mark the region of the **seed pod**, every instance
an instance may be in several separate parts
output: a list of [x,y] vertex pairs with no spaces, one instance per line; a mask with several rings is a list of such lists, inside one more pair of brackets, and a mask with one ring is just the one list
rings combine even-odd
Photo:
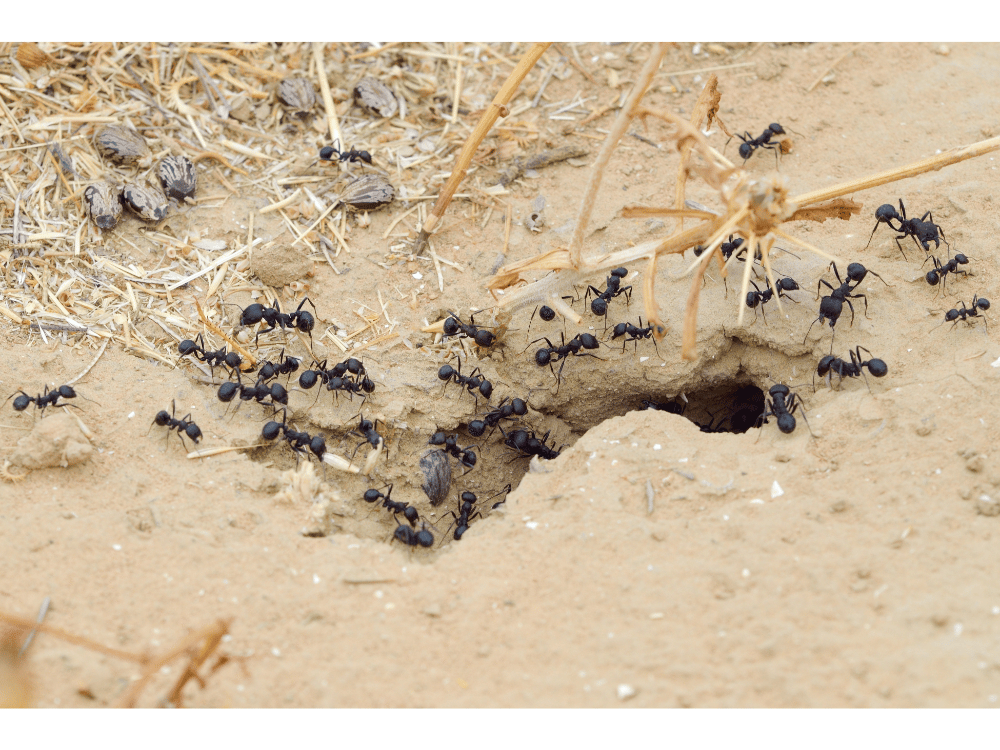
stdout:
[[183,202],[186,197],[193,197],[196,187],[196,175],[193,163],[184,156],[168,156],[160,162],[157,173],[167,197]]
[[352,181],[346,185],[339,199],[350,208],[356,210],[374,210],[387,205],[395,198],[394,186],[383,176],[378,174],[366,174]]
[[426,452],[419,462],[424,478],[422,488],[433,506],[439,505],[447,498],[450,488],[452,473],[449,457],[443,450],[431,449]]
[[108,125],[96,134],[95,144],[99,152],[107,159],[118,164],[134,164],[142,168],[148,168],[152,163],[152,156],[149,148],[144,138],[131,129],[117,125]]
[[100,228],[105,230],[115,228],[121,216],[122,208],[118,193],[118,189],[113,185],[105,181],[101,181],[88,186],[84,193],[84,197],[89,215],[94,223]]
[[284,79],[279,83],[278,97],[285,106],[297,117],[304,118],[310,115],[316,103],[316,96],[312,82],[305,78],[297,77]]
[[154,187],[135,183],[127,183],[121,190],[121,201],[142,219],[148,221],[159,221],[165,217],[169,209],[169,205],[165,196],[159,189]]
[[365,110],[382,117],[393,117],[398,110],[398,103],[393,93],[386,85],[376,78],[368,76],[361,79],[354,89],[355,102]]

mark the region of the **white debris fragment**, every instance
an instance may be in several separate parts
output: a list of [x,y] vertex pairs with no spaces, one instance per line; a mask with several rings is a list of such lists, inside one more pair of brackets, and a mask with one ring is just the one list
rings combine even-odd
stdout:
[[1000,358],[997,359],[997,360],[991,363],[992,367],[996,368],[1000,367]]
[[779,483],[775,480],[772,485],[771,491],[771,495],[772,499],[776,498],[783,495],[784,493],[783,489],[780,487]]
[[525,523],[526,527],[533,530],[537,528],[538,526],[538,522],[530,521]]
[[619,684],[617,687],[617,696],[619,700],[624,701],[630,699],[636,695],[637,691],[633,686],[626,684]]

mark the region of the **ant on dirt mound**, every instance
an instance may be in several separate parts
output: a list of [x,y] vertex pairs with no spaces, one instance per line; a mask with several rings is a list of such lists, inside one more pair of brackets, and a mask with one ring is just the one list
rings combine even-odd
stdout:
[[767,417],[776,416],[779,430],[787,435],[793,432],[796,426],[795,412],[801,407],[802,416],[806,421],[808,428],[808,421],[805,414],[805,410],[800,397],[791,391],[787,385],[777,384],[769,388],[770,403],[766,404],[768,408],[757,420],[757,426],[761,427],[768,422]]
[[279,300],[275,299],[274,308],[266,307],[259,303],[254,303],[241,310],[239,325],[244,326],[252,326],[262,321],[271,327],[258,330],[255,339],[255,346],[257,346],[260,335],[274,330],[279,327],[283,330],[290,328],[298,330],[309,335],[311,341],[311,332],[315,326],[315,319],[314,314],[302,309],[305,303],[309,302],[315,313],[315,306],[308,297],[304,297],[294,311],[290,313],[281,313]]
[[462,334],[466,337],[473,339],[478,346],[485,348],[491,347],[496,340],[496,336],[491,332],[475,324],[474,318],[474,314],[470,314],[470,324],[463,323],[460,318],[456,313],[449,311],[449,317],[444,320],[443,327],[444,336],[454,336]]
[[[238,393],[241,403],[252,400],[265,406],[279,404],[287,406],[288,402],[288,390],[279,383],[267,384],[262,376],[258,375],[257,381],[251,386],[243,385],[239,370],[237,370],[237,382],[228,381],[221,384],[217,393],[218,400],[228,404]],[[271,399],[270,404],[264,402],[267,397]]]
[[633,286],[621,287],[621,283],[629,273],[625,267],[620,267],[612,270],[606,280],[606,289],[602,291],[589,284],[584,300],[585,304],[592,291],[596,297],[590,304],[591,312],[601,318],[607,315],[607,306],[611,299],[626,294],[627,305],[630,305],[630,294]]
[[988,326],[985,314],[980,316],[980,310],[985,311],[990,308],[990,300],[978,297],[978,295],[974,295],[972,303],[967,309],[962,301],[958,302],[959,308],[947,311],[944,322],[953,322],[953,330],[957,324],[958,320],[966,320],[970,317],[982,317],[986,329],[988,332]]
[[[828,385],[832,387],[831,376],[835,373],[841,378],[863,376],[870,393],[871,389],[864,372],[865,367],[874,377],[883,378],[888,372],[888,367],[882,359],[872,358],[865,361],[861,354],[862,349],[871,357],[871,353],[866,347],[856,346],[854,351],[849,350],[850,362],[831,355],[826,355],[819,361],[816,372],[821,378],[826,377]],[[815,392],[815,374],[813,380],[813,387]]]
[[[766,324],[766,312],[763,306],[775,296],[775,290],[771,285],[769,279],[766,283],[767,289],[762,292],[754,281],[750,280],[756,291],[747,293],[746,302],[747,307],[754,309],[756,322],[758,304],[761,308],[763,316]],[[801,289],[799,286],[791,277],[781,277],[776,282],[778,297],[784,297],[796,304],[798,302],[786,294],[787,292]]]
[[686,403],[673,401],[662,403],[644,399],[641,401],[643,410],[656,410],[678,415],[683,415],[687,407]]
[[363,498],[367,503],[373,503],[382,500],[382,506],[393,513],[394,518],[401,513],[414,529],[419,518],[419,514],[416,508],[406,503],[400,503],[391,500],[391,493],[393,489],[393,484],[388,484],[388,491],[384,494],[377,489],[369,489],[364,493]]
[[208,363],[214,376],[214,367],[224,365],[233,370],[239,370],[243,362],[241,356],[236,352],[227,352],[225,346],[215,351],[207,351],[204,347],[204,341],[202,334],[198,334],[195,340],[182,340],[178,345],[178,350],[181,356],[194,355],[198,360]]
[[328,146],[324,147],[320,150],[319,157],[321,160],[330,161],[338,160],[341,162],[347,162],[356,163],[363,162],[372,165],[372,158],[369,152],[361,150],[352,149],[347,151],[340,151],[339,146],[339,140],[335,140],[334,146]]
[[464,377],[461,373],[461,359],[457,359],[458,369],[454,368],[450,365],[446,364],[441,367],[438,372],[439,379],[445,382],[445,390],[449,382],[453,382],[466,389],[473,395],[478,405],[477,391],[488,400],[492,397],[493,385],[480,372],[478,367],[474,369],[470,375]]
[[294,430],[286,424],[287,413],[284,409],[282,422],[270,421],[265,424],[261,434],[264,439],[269,441],[276,440],[280,434],[297,456],[304,455],[308,456],[306,449],[312,453],[322,462],[323,456],[327,451],[325,441],[322,436],[311,436],[307,433]]
[[[561,338],[562,344],[556,348],[548,338],[543,337],[529,343],[529,347],[533,344],[543,340],[549,345],[539,349],[535,355],[535,361],[538,366],[549,366],[551,371],[557,380],[557,391],[561,378],[561,374],[567,357],[571,355],[576,356],[590,356],[601,359],[595,355],[588,352],[581,352],[581,349],[593,350],[599,348],[600,343],[593,334],[583,333],[577,335],[567,343],[564,334]],[[560,360],[564,360],[557,374],[552,367],[552,363]]]
[[361,416],[357,429],[349,432],[348,434],[359,435],[365,438],[355,449],[354,453],[351,460],[360,448],[367,443],[371,445],[374,449],[378,449],[380,444],[384,444],[384,438],[377,432],[376,428],[377,420],[373,422]]
[[744,131],[743,135],[735,135],[743,142],[739,148],[739,153],[745,163],[753,154],[759,148],[775,151],[776,165],[778,161],[778,154],[781,150],[780,142],[771,143],[773,136],[786,134],[784,129],[779,123],[771,123],[758,138],[753,138],[748,131]]
[[[895,239],[897,246],[906,261],[906,257],[899,240],[908,236],[913,238],[914,242],[926,252],[930,251],[929,243],[934,241],[936,250],[942,241],[950,248],[942,228],[934,222],[930,211],[926,212],[920,219],[907,219],[903,201],[899,198],[899,214],[891,204],[882,204],[875,212],[876,223],[865,250],[869,245],[880,223],[884,223],[894,231],[901,233]],[[892,225],[893,219],[900,222],[899,228]]]
[[455,526],[455,531],[453,537],[456,541],[461,539],[462,535],[467,531],[472,520],[477,517],[482,517],[481,512],[477,511],[473,514],[474,506],[477,501],[477,496],[468,490],[461,493],[458,509],[459,508],[458,514],[454,511],[450,511],[445,515],[450,515],[456,520],[446,529],[445,536]]
[[265,360],[261,365],[258,373],[260,378],[265,381],[269,381],[282,375],[290,375],[297,371],[301,363],[301,358],[287,357],[283,348],[276,362],[272,362]]
[[473,445],[462,449],[457,443],[458,433],[448,436],[443,432],[437,432],[429,439],[428,444],[432,445],[443,446],[441,449],[444,453],[449,454],[457,459],[466,469],[462,476],[466,474],[474,468],[477,462],[477,457]]
[[969,263],[969,258],[962,253],[958,253],[942,266],[936,256],[929,256],[925,259],[925,263],[930,259],[933,263],[933,269],[925,275],[925,279],[929,285],[935,286],[941,281],[943,290],[946,282],[946,276],[948,273],[957,274],[968,276],[968,272],[958,268],[959,264],[964,265]]
[[653,335],[654,325],[643,327],[640,315],[638,327],[628,322],[619,323],[613,329],[611,338],[612,340],[620,336],[628,336],[629,338],[623,339],[623,353],[628,342],[636,342],[635,348],[637,349],[637,341],[645,339],[652,339],[658,357],[659,355],[655,337]]
[[497,428],[501,419],[510,419],[516,416],[525,416],[527,412],[527,405],[525,401],[519,398],[514,398],[508,404],[506,396],[500,403],[497,408],[487,414],[481,419],[474,420],[469,423],[467,430],[472,437],[480,437],[487,427]]
[[537,456],[542,459],[551,460],[559,456],[561,451],[545,444],[551,431],[547,431],[541,439],[537,438],[533,431],[521,429],[514,431],[508,435],[500,426],[501,431],[505,438],[504,443],[524,457]]
[[426,548],[432,547],[434,543],[434,538],[432,533],[428,531],[426,522],[423,522],[421,531],[415,531],[409,526],[400,524],[394,532],[393,538],[411,547],[420,546]]
[[[527,329],[527,335],[530,335],[530,327],[536,312],[542,320],[546,322],[550,322],[554,320],[556,316],[556,311],[547,305],[541,305],[540,307],[536,306],[531,315]],[[567,296],[563,296],[562,299],[567,300],[574,301],[575,298],[571,295]]]
[[12,406],[15,411],[24,411],[31,403],[35,404],[37,410],[43,413],[45,409],[50,406],[61,408],[68,406],[76,406],[68,403],[60,404],[56,402],[61,398],[66,399],[76,398],[77,394],[71,386],[64,385],[49,392],[48,386],[44,386],[44,393],[32,397],[22,390],[15,391],[7,400],[14,398]]
[[[847,270],[847,279],[842,281],[835,263],[831,262],[830,266],[833,270],[840,286],[836,288],[826,280],[820,279],[817,285],[817,297],[823,284],[831,289],[831,294],[822,298],[818,318],[810,325],[803,343],[807,340],[812,327],[816,322],[820,322],[821,327],[824,320],[829,320],[829,326],[833,329],[842,312],[843,305],[846,301],[852,313],[851,326],[853,326],[854,310],[850,299],[857,298],[863,298],[865,302],[865,314],[867,318],[867,295],[853,293],[866,276],[870,273],[886,283],[878,274],[867,269],[861,263],[851,263]],[[833,340],[831,340],[831,353],[833,345]]]
[[164,426],[171,430],[176,430],[179,438],[186,451],[187,447],[184,442],[182,434],[186,434],[196,445],[202,437],[202,432],[198,426],[190,419],[191,414],[189,413],[181,419],[175,419],[176,408],[175,401],[172,400],[172,409],[170,413],[165,410],[158,411],[150,428],[150,431],[153,425]]

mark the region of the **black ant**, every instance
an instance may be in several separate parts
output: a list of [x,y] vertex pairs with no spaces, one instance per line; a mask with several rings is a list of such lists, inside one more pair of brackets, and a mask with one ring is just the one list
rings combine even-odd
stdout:
[[[878,274],[867,269],[861,263],[850,263],[847,269],[847,278],[842,282],[836,264],[831,262],[830,266],[833,270],[840,286],[836,288],[826,280],[820,279],[817,285],[817,295],[818,297],[821,285],[825,285],[832,290],[831,294],[822,298],[818,317],[810,326],[803,343],[808,339],[809,332],[816,322],[820,322],[821,326],[824,320],[829,320],[829,326],[833,329],[842,312],[843,304],[847,302],[852,314],[851,326],[853,326],[854,310],[850,298],[863,298],[865,302],[865,314],[867,318],[867,295],[853,293],[866,276],[870,273],[886,283]],[[833,342],[831,341],[831,353]]]
[[[767,423],[767,417],[776,416],[779,430],[786,434],[793,432],[796,425],[794,414],[802,404],[801,398],[791,391],[787,385],[777,384],[769,388],[770,402],[766,411],[758,417],[757,426],[761,427]],[[805,418],[805,411],[803,406],[802,411],[803,418]]]
[[396,529],[393,536],[395,539],[409,546],[421,546],[427,548],[432,547],[434,542],[433,534],[426,527],[426,523],[424,523],[420,531],[414,531],[414,529],[408,526],[400,524]]
[[480,437],[487,427],[497,427],[501,419],[509,419],[515,416],[525,416],[527,412],[527,405],[525,401],[519,398],[515,398],[508,402],[506,396],[500,403],[496,409],[488,413],[481,419],[474,420],[469,423],[467,430],[472,437]]
[[47,385],[44,389],[44,393],[33,397],[29,395],[22,390],[18,390],[7,399],[14,398],[12,406],[15,411],[23,411],[33,402],[37,409],[43,412],[49,406],[61,408],[76,405],[70,404],[57,404],[58,398],[69,399],[77,397],[75,390],[70,385],[64,385],[49,392]]
[[463,535],[468,529],[471,522],[477,516],[482,517],[482,515],[478,510],[473,514],[474,506],[477,501],[477,496],[473,493],[469,491],[461,492],[458,515],[453,511],[448,511],[448,514],[452,515],[455,521],[446,531],[445,536],[454,525],[455,529],[453,537],[456,541],[461,539]]
[[383,507],[393,513],[394,518],[401,513],[414,529],[419,518],[419,514],[416,508],[406,503],[400,503],[391,500],[392,484],[389,484],[388,491],[384,494],[376,489],[370,489],[365,492],[363,498],[367,503],[373,503],[381,499]]
[[[953,328],[956,326],[959,319],[964,321],[971,317],[980,317],[979,310],[985,311],[990,308],[990,303],[988,299],[980,298],[976,295],[974,295],[971,306],[967,309],[962,301],[958,302],[960,309],[952,309],[947,312],[945,316],[945,322],[953,322]],[[988,332],[988,326],[985,315],[983,315],[984,326]]]
[[304,297],[295,311],[288,313],[281,313],[279,300],[275,299],[275,308],[266,307],[259,303],[252,304],[241,310],[240,326],[252,326],[262,321],[268,324],[269,328],[258,330],[254,340],[256,346],[260,335],[274,330],[279,327],[282,329],[293,328],[307,334],[311,337],[311,332],[315,326],[315,316],[302,308],[307,301],[315,310],[315,306],[308,297]]
[[488,348],[492,346],[496,338],[493,333],[476,325],[474,321],[474,314],[470,315],[470,324],[463,323],[460,318],[456,313],[449,311],[449,317],[444,320],[443,327],[444,336],[452,336],[463,334],[467,337],[473,339],[478,346]]
[[[581,353],[581,349],[593,350],[599,348],[600,343],[593,334],[582,333],[577,335],[567,343],[563,334],[561,338],[562,343],[559,347],[555,347],[550,340],[544,337],[531,342],[529,345],[543,340],[549,345],[539,349],[535,355],[535,362],[539,367],[548,365],[557,380],[557,388],[560,381],[562,369],[565,365],[565,360],[569,355],[580,356],[590,356],[601,359],[588,352]],[[552,362],[563,360],[558,375],[552,368]]]
[[625,293],[627,301],[627,305],[630,304],[630,293],[633,286],[621,287],[621,283],[629,272],[624,266],[612,270],[606,280],[606,287],[603,292],[590,284],[585,295],[585,303],[591,292],[595,293],[595,298],[590,305],[592,313],[600,317],[606,316],[608,302],[613,298]]
[[[871,352],[865,347],[857,346],[853,352],[849,350],[850,362],[844,360],[831,355],[824,356],[818,363],[816,374],[822,377],[827,377],[829,384],[829,376],[836,374],[841,378],[863,376],[870,392],[870,386],[864,373],[864,367],[875,377],[884,377],[888,372],[888,367],[882,359],[872,358],[866,362],[860,353],[863,349],[871,358]],[[813,386],[815,392],[815,376],[813,377]]]
[[301,360],[300,358],[290,357],[286,357],[283,348],[276,363],[268,361],[263,362],[259,370],[259,376],[265,381],[271,380],[281,375],[290,375],[298,370]]
[[505,438],[504,444],[525,456],[537,456],[542,459],[551,460],[559,456],[561,452],[553,447],[546,445],[549,434],[548,430],[541,439],[537,438],[534,432],[521,429],[514,431],[508,435],[500,428]]
[[687,407],[687,403],[673,401],[664,403],[644,399],[641,402],[644,410],[658,410],[677,415],[683,415]]
[[[547,305],[543,305],[534,309],[530,318],[529,317],[528,331],[528,335],[530,335],[530,327],[536,312],[542,320],[546,322],[550,322],[554,320],[557,312]],[[574,300],[574,296],[565,296],[561,299],[570,300]]]
[[445,390],[449,382],[453,382],[466,389],[478,400],[477,391],[487,399],[492,398],[493,386],[480,372],[478,367],[474,369],[470,375],[464,377],[461,373],[461,360],[459,359],[457,369],[447,364],[443,365],[438,372],[439,379],[445,382]]
[[745,163],[753,154],[758,148],[762,148],[774,151],[777,165],[778,153],[781,149],[779,143],[771,143],[771,139],[776,135],[785,135],[785,131],[781,125],[777,123],[771,123],[758,138],[753,138],[748,131],[744,131],[744,135],[737,135],[743,142],[739,148],[739,153]]
[[926,260],[933,260],[933,269],[926,274],[925,278],[928,284],[935,287],[940,281],[944,287],[945,278],[948,273],[959,274],[968,276],[968,272],[957,267],[961,264],[963,265],[970,263],[968,257],[958,252],[955,256],[942,266],[939,261],[935,256],[929,256]]
[[357,430],[353,430],[348,434],[360,435],[365,438],[355,449],[354,454],[352,454],[352,461],[354,456],[361,447],[367,443],[371,445],[373,448],[378,449],[380,444],[384,444],[384,438],[377,432],[376,428],[377,420],[373,422],[361,416]]
[[202,432],[198,426],[190,419],[191,415],[190,413],[178,420],[175,417],[176,408],[175,401],[172,401],[172,409],[169,414],[166,410],[162,410],[157,413],[150,428],[154,425],[164,426],[171,430],[176,430],[179,438],[184,446],[185,450],[188,450],[181,434],[186,434],[196,445],[202,437]]
[[323,455],[327,452],[325,440],[322,436],[311,436],[307,433],[294,430],[288,427],[286,422],[287,414],[283,409],[283,422],[270,421],[265,424],[261,434],[264,439],[270,441],[281,435],[297,455],[306,453],[304,449],[309,449],[322,463]]
[[201,333],[197,335],[196,340],[183,340],[179,342],[178,349],[181,356],[193,355],[202,362],[208,363],[214,374],[214,367],[224,364],[232,370],[239,370],[243,361],[239,354],[235,352],[227,352],[225,346],[216,351],[207,351],[204,347],[204,341]]
[[699,429],[702,433],[716,433],[727,432],[721,427],[729,417],[728,415],[723,415],[716,423],[714,414],[708,412],[710,420],[707,424],[700,423],[693,420],[692,421]]
[[473,469],[477,462],[477,457],[473,449],[474,445],[463,448],[457,445],[457,441],[458,437],[457,433],[448,437],[444,432],[437,432],[429,439],[428,444],[433,445],[443,446],[441,450],[457,459],[466,469],[463,476]]
[[239,371],[237,370],[238,382],[228,381],[220,385],[217,394],[220,401],[228,404],[238,394],[241,401],[255,401],[264,405],[264,399],[270,397],[272,404],[288,405],[288,390],[279,383],[267,384],[260,375],[253,386],[243,385]]
[[635,326],[628,322],[619,323],[613,328],[611,338],[612,340],[620,336],[628,336],[629,338],[623,339],[623,353],[627,343],[645,339],[652,339],[658,357],[659,355],[655,337],[653,335],[654,325],[642,327],[641,315],[639,318],[639,327]]
[[[756,291],[747,293],[746,302],[747,307],[754,309],[756,322],[757,307],[761,305],[761,311],[764,316],[765,324],[766,322],[766,312],[763,306],[775,296],[775,288],[771,287],[770,280],[767,281],[765,291],[761,291],[755,282],[752,279],[750,282],[754,287]],[[787,292],[801,289],[799,286],[791,277],[780,277],[776,282],[777,296],[786,298],[793,302],[798,302],[786,294]]]
[[336,159],[342,162],[347,161],[353,163],[363,162],[372,165],[372,158],[369,152],[361,150],[361,151],[352,149],[348,151],[339,151],[339,140],[336,140],[334,146],[328,146],[324,147],[320,150],[319,157],[321,160],[332,161]]
[[[882,204],[875,212],[876,224],[870,237],[869,242],[864,248],[867,249],[880,223],[886,223],[893,231],[900,232],[899,236],[894,239],[905,261],[906,257],[898,240],[910,236],[926,252],[930,251],[929,243],[934,241],[936,250],[942,241],[950,248],[942,228],[933,222],[931,211],[926,212],[920,219],[907,219],[903,201],[899,198],[899,214],[891,204]],[[892,225],[892,220],[900,221],[899,229]]]
[[498,501],[491,506],[491,510],[495,510],[506,502],[507,496],[510,492],[512,488],[512,486],[509,482],[508,485],[502,490],[489,498],[495,497],[499,494],[503,494],[504,496],[503,500]]

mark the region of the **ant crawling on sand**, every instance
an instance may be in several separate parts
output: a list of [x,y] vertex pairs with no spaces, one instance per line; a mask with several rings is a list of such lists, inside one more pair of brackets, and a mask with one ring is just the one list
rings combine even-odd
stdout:
[[276,362],[264,361],[259,370],[259,377],[266,381],[271,380],[281,375],[290,375],[297,371],[301,362],[301,358],[287,357],[283,348]]
[[592,313],[603,318],[607,313],[607,306],[611,299],[625,293],[627,301],[627,305],[630,304],[630,294],[632,286],[621,287],[621,283],[627,276],[629,272],[624,266],[612,270],[606,280],[606,289],[602,291],[589,284],[584,299],[585,303],[592,291],[595,297],[590,306]]
[[262,321],[271,327],[264,329],[258,330],[254,341],[256,346],[260,335],[274,330],[279,327],[283,330],[290,328],[296,329],[311,336],[311,332],[315,326],[315,316],[307,310],[302,309],[305,303],[309,302],[315,312],[315,306],[308,297],[304,297],[297,308],[292,313],[281,313],[279,300],[275,299],[274,308],[267,307],[257,302],[242,309],[239,324],[243,326],[252,326]]
[[537,438],[534,432],[521,429],[514,431],[508,435],[500,426],[501,431],[505,438],[504,444],[526,457],[537,456],[542,459],[551,460],[557,458],[562,452],[545,444],[550,434],[548,430],[541,439]]
[[[953,328],[956,326],[959,319],[964,321],[971,317],[980,317],[980,310],[985,311],[990,308],[990,300],[974,295],[971,306],[967,309],[962,301],[958,302],[959,308],[949,310],[945,316],[945,322],[953,322]],[[985,315],[982,315],[984,326],[988,332],[988,326]]]
[[[851,327],[853,326],[854,310],[850,298],[863,298],[865,302],[865,314],[867,318],[867,295],[853,293],[860,284],[869,273],[877,277],[889,286],[878,274],[867,269],[861,263],[852,263],[848,265],[846,281],[842,281],[835,263],[831,262],[830,266],[833,270],[840,286],[836,288],[826,280],[820,279],[817,285],[817,297],[823,284],[831,289],[831,294],[822,298],[818,317],[810,326],[803,343],[808,339],[809,332],[816,322],[820,322],[821,326],[824,320],[829,320],[829,326],[833,329],[842,312],[843,305],[846,301],[852,313]],[[830,343],[832,352],[833,341]]]
[[204,347],[204,340],[200,332],[194,340],[182,340],[178,345],[178,350],[181,356],[194,355],[198,360],[208,363],[214,374],[214,367],[224,364],[232,370],[239,370],[243,361],[240,355],[236,352],[227,352],[225,346],[216,351],[207,351]]
[[[831,375],[836,374],[841,378],[863,376],[870,392],[870,386],[864,373],[864,367],[875,377],[884,377],[888,372],[888,367],[882,359],[872,358],[866,362],[860,353],[862,349],[871,357],[871,352],[865,347],[857,346],[853,352],[849,350],[850,362],[831,355],[824,356],[818,363],[816,374],[827,379],[828,385],[831,385]],[[813,387],[815,392],[815,374],[813,380]]]
[[796,421],[793,414],[802,406],[802,415],[808,425],[808,421],[805,415],[805,410],[800,397],[791,391],[787,385],[775,384],[769,390],[770,402],[766,411],[758,417],[757,426],[761,427],[768,422],[767,417],[776,416],[779,430],[787,435],[793,432],[796,426]]
[[492,346],[497,337],[491,332],[475,324],[474,319],[474,314],[470,315],[470,324],[463,323],[460,318],[456,313],[449,311],[449,317],[444,320],[443,327],[444,336],[454,336],[462,334],[469,338],[473,339],[478,346],[488,348]]
[[[913,238],[914,242],[926,252],[930,251],[929,243],[934,241],[936,250],[942,241],[950,248],[942,228],[933,222],[931,211],[926,212],[920,219],[907,219],[903,200],[899,199],[899,214],[891,204],[882,204],[875,212],[876,223],[865,250],[869,245],[880,223],[886,223],[892,230],[901,233],[895,239],[897,246],[906,261],[906,257],[898,240],[908,236]],[[900,221],[899,229],[892,225],[892,220]]]
[[629,338],[623,339],[623,353],[627,343],[645,339],[651,339],[654,344],[654,348],[659,356],[656,340],[653,334],[654,325],[642,327],[641,317],[640,315],[638,327],[628,322],[623,322],[616,325],[613,329],[611,338],[612,340],[620,336],[628,336]]
[[15,411],[23,411],[33,402],[37,409],[42,412],[49,406],[61,408],[76,405],[70,404],[60,404],[56,402],[61,398],[68,399],[78,397],[75,391],[70,385],[64,385],[51,391],[45,385],[43,393],[32,397],[22,390],[18,390],[6,400],[14,399],[12,406]]
[[458,358],[458,369],[454,368],[450,365],[446,364],[441,367],[438,372],[439,379],[445,382],[445,390],[449,382],[453,382],[466,389],[478,400],[477,391],[487,399],[491,398],[493,390],[492,383],[481,374],[478,367],[474,369],[470,375],[464,377],[461,373],[461,360]]
[[443,432],[437,432],[429,439],[428,444],[432,445],[443,446],[441,449],[444,453],[449,454],[457,459],[466,469],[463,476],[473,469],[477,462],[477,456],[473,449],[476,446],[470,446],[463,448],[457,445],[458,433],[448,436]]
[[935,287],[940,281],[944,287],[946,280],[946,275],[950,273],[968,276],[968,272],[957,267],[961,264],[969,264],[969,258],[962,253],[958,253],[942,266],[939,261],[935,256],[930,256],[924,261],[926,264],[927,260],[933,260],[933,269],[926,274],[925,278],[928,284]]
[[280,434],[297,456],[301,454],[307,455],[305,449],[313,453],[321,462],[326,451],[325,439],[321,436],[311,436],[307,433],[294,430],[288,427],[286,421],[287,413],[284,409],[282,422],[269,421],[262,430],[262,437],[269,441],[276,439]]
[[477,496],[473,493],[469,491],[463,491],[459,499],[459,513],[456,515],[455,511],[448,511],[447,515],[451,515],[455,520],[445,533],[445,537],[452,527],[456,527],[453,537],[456,541],[461,539],[462,535],[467,531],[472,520],[477,517],[482,517],[481,512],[477,511],[473,514],[474,506],[477,501]]
[[434,540],[433,534],[427,530],[427,524],[424,522],[420,531],[416,531],[412,528],[408,526],[400,524],[394,532],[393,538],[411,547],[419,546],[429,548],[433,546]]
[[362,162],[372,165],[372,158],[369,152],[361,150],[361,151],[353,149],[346,151],[339,151],[339,140],[335,140],[334,146],[328,146],[324,147],[320,150],[319,157],[321,160],[357,163]]
[[[564,334],[561,338],[562,344],[558,347],[553,346],[552,342],[547,338],[543,337],[530,342],[529,346],[543,340],[549,345],[539,349],[535,355],[535,362],[539,367],[548,365],[557,380],[557,388],[561,378],[561,373],[567,357],[571,355],[576,356],[590,356],[601,359],[595,355],[588,352],[581,353],[581,349],[593,350],[599,348],[600,343],[593,334],[581,333],[566,343]],[[564,360],[557,374],[552,368],[552,363],[560,360]]]
[[[756,318],[756,309],[760,304],[762,313],[766,324],[766,313],[763,306],[775,296],[775,290],[771,285],[769,279],[766,283],[767,288],[762,293],[755,282],[751,279],[750,283],[755,287],[756,291],[747,293],[746,302],[747,307],[754,309]],[[798,302],[786,294],[787,292],[801,289],[799,286],[791,277],[783,277],[776,280],[777,294],[778,297],[785,297],[794,303]]]
[[198,426],[190,419],[191,415],[190,413],[178,420],[175,417],[176,408],[175,401],[172,401],[172,409],[170,413],[165,410],[158,411],[150,428],[154,425],[164,426],[171,430],[176,430],[179,438],[187,451],[187,448],[182,435],[186,434],[196,445],[202,437],[202,432]]
[[515,398],[508,402],[506,396],[500,403],[497,408],[487,414],[481,419],[474,420],[469,423],[467,430],[472,437],[480,437],[485,431],[486,427],[497,427],[501,419],[510,419],[516,416],[525,416],[527,412],[527,405],[525,401],[519,398]]
[[388,484],[388,491],[384,494],[377,489],[371,488],[364,493],[363,498],[367,503],[373,503],[382,500],[382,506],[393,513],[394,518],[401,513],[414,529],[419,518],[419,514],[416,508],[406,503],[400,503],[391,500],[391,493],[393,489],[393,484]]
[[785,131],[781,125],[777,123],[771,123],[758,138],[753,138],[748,131],[744,131],[743,135],[736,134],[743,142],[739,148],[739,153],[745,163],[753,154],[759,148],[761,148],[774,151],[777,165],[778,153],[781,149],[780,143],[772,143],[771,140],[775,135],[785,135]]

